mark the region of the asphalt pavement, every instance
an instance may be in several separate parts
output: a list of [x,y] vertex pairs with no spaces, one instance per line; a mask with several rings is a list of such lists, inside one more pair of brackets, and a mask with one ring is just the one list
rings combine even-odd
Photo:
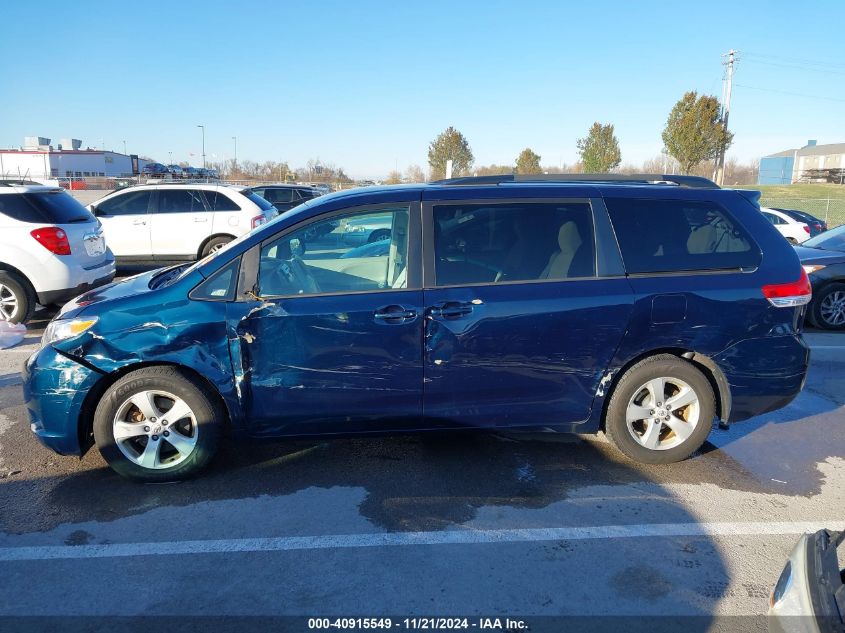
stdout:
[[[187,622],[196,629],[248,621],[252,630],[308,630],[310,617],[393,617],[393,628],[421,628],[404,617],[468,615],[470,628],[484,628],[482,617],[522,620],[533,630],[573,630],[573,623],[538,616],[697,616],[682,626],[691,630],[765,630],[768,596],[799,533],[827,527],[845,530],[845,334],[807,333],[813,361],[805,391],[785,409],[713,432],[702,450],[687,461],[667,466],[642,466],[625,459],[601,436],[535,436],[464,433],[226,445],[202,477],[179,484],[141,485],[123,480],[109,470],[95,449],[81,459],[57,456],[39,445],[29,431],[18,369],[36,345],[49,314],[42,311],[22,346],[0,352],[0,616],[25,616],[12,629],[41,621],[27,616],[69,616],[84,629],[104,623],[89,616],[149,616],[151,623]],[[254,620],[246,616],[291,616],[285,620]],[[58,630],[68,625],[61,619],[52,622]]]

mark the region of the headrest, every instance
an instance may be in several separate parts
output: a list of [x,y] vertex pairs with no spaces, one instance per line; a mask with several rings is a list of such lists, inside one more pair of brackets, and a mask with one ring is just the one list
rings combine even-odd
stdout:
[[558,235],[558,244],[561,252],[572,252],[578,249],[583,242],[576,224],[572,221],[567,221],[560,227]]

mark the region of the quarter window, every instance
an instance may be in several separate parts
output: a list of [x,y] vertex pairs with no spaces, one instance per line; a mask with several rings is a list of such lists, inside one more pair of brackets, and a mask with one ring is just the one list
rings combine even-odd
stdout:
[[520,203],[516,204],[492,204],[446,205],[434,207],[434,244],[436,285],[443,286],[522,281],[551,280],[595,276],[595,252],[591,208],[587,203]]
[[277,296],[329,294],[406,288],[407,284],[407,265],[409,210],[407,206],[376,210],[318,220],[262,246],[259,270],[259,287],[261,296]]
[[210,208],[213,211],[237,211],[241,210],[237,203],[224,194],[218,191],[212,191],[208,190],[204,192]]
[[759,264],[760,254],[743,228],[719,206],[709,202],[669,200],[628,199],[614,198],[605,200],[628,273],[647,273],[702,270],[725,270],[755,267]]

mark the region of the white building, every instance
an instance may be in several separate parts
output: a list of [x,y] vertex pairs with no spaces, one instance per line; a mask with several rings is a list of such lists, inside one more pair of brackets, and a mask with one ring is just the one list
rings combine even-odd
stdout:
[[129,176],[141,169],[147,161],[139,159],[134,155],[128,155],[106,150],[81,149],[81,142],[75,139],[64,140],[57,146],[50,145],[50,139],[41,137],[26,137],[23,147],[11,149],[0,149],[0,177],[19,177],[33,179],[55,179],[61,177],[106,177]]

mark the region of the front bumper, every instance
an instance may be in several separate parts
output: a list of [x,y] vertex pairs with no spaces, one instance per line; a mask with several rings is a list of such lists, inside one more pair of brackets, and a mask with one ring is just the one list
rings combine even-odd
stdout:
[[80,415],[85,398],[90,390],[103,375],[87,368],[57,351],[52,346],[45,346],[26,359],[22,372],[24,397],[29,417],[31,430],[44,445],[62,455],[82,455],[79,429]]

